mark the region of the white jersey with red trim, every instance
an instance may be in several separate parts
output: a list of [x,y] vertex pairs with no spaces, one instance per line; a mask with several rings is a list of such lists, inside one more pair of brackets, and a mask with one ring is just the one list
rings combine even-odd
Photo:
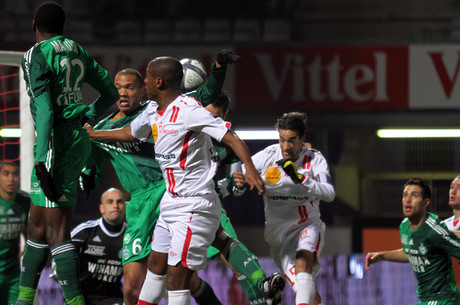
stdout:
[[331,202],[335,197],[335,191],[331,181],[327,161],[319,151],[303,146],[299,157],[295,162],[299,173],[304,176],[302,183],[296,185],[276,162],[283,158],[281,149],[279,144],[275,144],[266,148],[253,156],[252,159],[257,170],[265,183],[266,192],[264,196],[266,225],[265,226],[265,238],[268,243],[274,245],[281,243],[287,235],[299,230],[316,221],[321,221],[319,207],[320,200]]
[[455,219],[455,215],[452,216],[442,221],[446,224],[446,225],[449,231],[456,231],[460,230],[460,218]]
[[164,111],[157,111],[158,104],[152,101],[148,106],[131,124],[131,132],[134,137],[142,141],[147,140],[149,136],[153,136],[155,143],[155,158],[159,162],[166,184],[168,192],[173,196],[196,196],[214,192],[214,185],[213,178],[217,169],[216,157],[210,136],[220,142],[230,127],[231,123],[213,117],[210,112],[203,108],[197,100],[180,94]]

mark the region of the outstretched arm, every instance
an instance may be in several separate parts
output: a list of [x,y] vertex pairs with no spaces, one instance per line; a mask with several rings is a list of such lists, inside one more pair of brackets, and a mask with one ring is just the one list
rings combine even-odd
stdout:
[[222,142],[230,147],[244,164],[246,169],[246,181],[249,185],[251,191],[255,186],[258,190],[259,195],[265,194],[265,189],[264,184],[252,161],[251,156],[249,150],[246,145],[233,131],[229,130],[222,139]]
[[366,255],[365,262],[365,271],[368,271],[370,269],[370,265],[378,262],[383,260],[388,261],[405,263],[409,262],[407,256],[404,252],[402,248],[396,250],[377,252],[370,252]]
[[90,136],[90,139],[95,141],[102,142],[114,141],[123,142],[135,142],[140,140],[131,135],[131,126],[129,125],[122,128],[107,130],[94,130],[89,124],[85,124],[83,127],[87,130]]

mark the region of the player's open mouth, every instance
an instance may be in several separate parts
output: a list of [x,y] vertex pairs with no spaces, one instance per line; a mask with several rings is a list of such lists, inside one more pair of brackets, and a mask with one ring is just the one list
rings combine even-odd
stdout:
[[129,102],[127,101],[120,101],[119,105],[122,106],[126,106],[124,107],[129,106]]

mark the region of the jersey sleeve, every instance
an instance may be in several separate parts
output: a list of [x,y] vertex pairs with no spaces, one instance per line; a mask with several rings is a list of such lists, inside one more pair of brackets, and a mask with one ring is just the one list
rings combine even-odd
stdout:
[[95,89],[101,94],[93,103],[89,105],[90,109],[85,115],[90,119],[95,120],[101,115],[111,106],[119,99],[119,94],[112,80],[109,76],[107,71],[98,64],[92,57],[92,56],[79,46],[81,52],[85,55],[87,63],[87,68],[86,81]]
[[231,123],[225,121],[220,118],[214,118],[211,113],[204,108],[200,106],[191,106],[187,108],[188,112],[185,116],[185,124],[187,129],[195,131],[202,132],[210,136],[220,142],[230,128]]
[[23,62],[24,79],[26,83],[27,91],[30,98],[30,108],[32,115],[35,120],[35,129],[37,133],[37,143],[35,153],[35,161],[40,162],[45,162],[47,153],[48,153],[53,123],[53,110],[50,92],[50,83],[53,78],[52,72],[42,52],[36,47],[30,51],[33,54],[28,62],[24,57]]
[[86,243],[87,236],[86,235],[86,231],[82,229],[82,225],[84,224],[80,224],[80,225],[74,228],[71,232],[71,240],[75,247],[75,249],[78,255],[82,254],[81,253],[81,250],[84,246]]
[[152,127],[150,121],[150,117],[156,110],[157,106],[156,103],[150,102],[150,103],[141,114],[132,121],[130,125],[131,131],[132,136],[144,142],[148,140],[152,132]]
[[444,223],[441,224],[436,224],[432,231],[431,241],[434,246],[442,249],[451,256],[453,256],[460,260],[460,238],[450,231],[449,231]]
[[333,201],[335,197],[335,190],[333,186],[331,177],[330,177],[328,165],[326,160],[322,154],[316,150],[314,159],[315,159],[313,170],[313,176],[306,179],[301,183],[306,186],[308,190],[309,194],[319,197],[322,201],[329,202]]
[[205,107],[210,104],[216,99],[220,96],[225,79],[226,71],[226,65],[221,67],[217,68],[214,63],[212,67],[211,72],[206,82],[202,85],[196,90],[188,93],[185,95],[192,97],[196,99]]

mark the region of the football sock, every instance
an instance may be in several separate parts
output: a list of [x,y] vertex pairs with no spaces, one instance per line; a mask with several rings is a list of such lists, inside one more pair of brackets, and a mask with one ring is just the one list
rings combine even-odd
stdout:
[[171,305],[190,305],[191,303],[191,299],[190,290],[176,290],[172,291],[168,291],[168,304]]
[[68,305],[69,304],[76,305],[85,304],[82,294],[79,278],[79,270],[78,257],[73,244],[69,241],[64,241],[51,247],[51,253],[55,262],[57,278],[63,292],[64,297]]
[[262,305],[266,305],[266,302],[261,291],[250,281],[248,280],[246,276],[245,276],[241,274],[237,276],[237,280],[238,280],[242,289],[249,301],[251,305],[259,304]]
[[314,299],[316,290],[314,280],[312,274],[304,272],[299,272],[296,276],[296,283],[297,287],[296,298],[296,305],[304,305],[313,304]]
[[41,273],[49,257],[49,247],[46,242],[34,240],[35,239],[28,238],[26,245],[26,250],[23,258],[20,279],[18,300],[16,304],[32,304],[34,299]]
[[165,281],[166,275],[159,275],[155,274],[149,270],[147,270],[146,278],[142,287],[139,297],[138,305],[147,305],[158,304],[161,300],[163,296],[165,287]]
[[191,294],[195,300],[195,302],[199,305],[222,305],[220,301],[219,301],[212,288],[207,282],[202,279],[201,280],[200,287],[194,292]]
[[232,268],[241,274],[246,276],[249,281],[257,287],[261,287],[264,280],[266,276],[264,271],[261,267],[258,261],[256,256],[247,249],[240,241],[229,236],[226,241],[225,247],[222,253]]

